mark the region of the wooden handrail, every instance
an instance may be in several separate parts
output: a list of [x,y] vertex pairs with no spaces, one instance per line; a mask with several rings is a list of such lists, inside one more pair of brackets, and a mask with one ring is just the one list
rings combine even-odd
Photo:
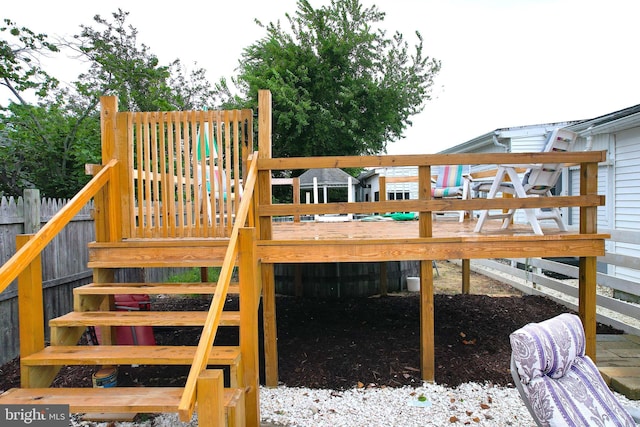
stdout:
[[189,374],[186,381],[182,397],[178,409],[181,420],[186,422],[191,419],[196,404],[196,389],[198,377],[206,367],[213,343],[220,321],[232,275],[234,266],[239,251],[238,240],[240,228],[245,226],[253,199],[253,193],[257,178],[257,152],[254,152],[253,157],[248,160],[249,166],[244,193],[236,217],[217,283],[216,290],[213,297]]
[[560,163],[572,164],[585,163],[598,163],[606,161],[606,151],[573,151],[571,152],[559,152],[509,153],[486,153],[474,154],[470,153],[448,154],[400,155],[370,156],[336,156],[314,157],[269,158],[259,159],[258,170],[281,170],[331,168],[387,167],[414,166],[434,166],[454,164],[473,165],[515,164]]
[[560,196],[537,198],[506,198],[484,199],[471,199],[467,200],[443,198],[444,199],[384,201],[380,202],[337,202],[314,204],[281,204],[258,206],[259,216],[275,216],[340,214],[382,212],[419,212],[460,210],[511,209],[561,207],[600,206],[605,204],[605,197],[601,195],[589,195],[587,196]]
[[9,285],[33,260],[46,246],[101,189],[111,180],[114,169],[118,162],[114,159],[108,163],[58,212],[21,248],[0,268],[0,292],[4,291]]

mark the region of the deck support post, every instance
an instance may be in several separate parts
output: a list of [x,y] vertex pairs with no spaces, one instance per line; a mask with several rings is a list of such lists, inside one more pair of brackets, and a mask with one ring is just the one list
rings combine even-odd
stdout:
[[[276,387],[278,382],[277,328],[276,324],[274,264],[262,264],[261,271],[262,282],[264,338],[265,384],[270,387]],[[270,159],[272,155],[272,119],[271,110],[272,98],[269,90],[260,90],[258,94],[258,140],[259,148],[258,155],[259,159]],[[259,170],[256,189],[258,201],[257,206],[267,206],[272,204],[272,195],[271,172],[267,170]],[[272,240],[271,216],[259,216],[257,225],[260,240]]]
[[461,293],[466,295],[470,293],[470,259],[462,259],[462,288]]
[[420,318],[421,368],[422,380],[430,382],[434,382],[435,378],[434,335],[434,305],[433,282],[433,268],[431,260],[422,260],[420,263]]
[[277,337],[276,307],[275,294],[274,264],[263,264],[261,270],[262,275],[263,295],[262,301],[263,305],[264,350],[265,370],[265,385],[269,387],[277,387],[278,383],[278,360]]
[[240,337],[240,346],[242,355],[243,373],[242,386],[246,387],[245,402],[246,426],[256,427],[260,426],[259,397],[259,391],[258,316],[257,297],[259,286],[257,281],[259,264],[256,254],[256,242],[257,236],[254,228],[241,228],[239,234],[239,249],[240,309],[241,314]]
[[[433,269],[433,260],[420,260],[420,338],[421,360],[421,373],[423,381],[434,382],[435,376],[434,320]],[[418,171],[418,178],[419,182],[418,197],[421,200],[429,200],[431,197],[431,170],[430,166],[419,166]],[[424,212],[419,212],[419,236],[428,238],[432,237],[433,218],[431,211]]]
[[[585,353],[596,362],[596,288],[597,266],[597,257],[579,257],[579,291],[578,312],[583,324],[586,342]],[[597,194],[598,163],[582,163],[580,170],[580,195],[590,195]],[[597,233],[597,207],[588,207],[580,206],[580,234],[592,234]]]

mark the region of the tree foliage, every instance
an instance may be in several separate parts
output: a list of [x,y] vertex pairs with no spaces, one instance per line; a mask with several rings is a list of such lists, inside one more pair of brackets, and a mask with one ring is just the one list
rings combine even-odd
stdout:
[[51,53],[58,52],[58,48],[55,44],[48,41],[47,35],[35,33],[28,28],[20,27],[9,19],[4,19],[0,27],[0,59],[0,86],[4,87],[9,90],[12,96],[24,105],[23,93],[31,90],[35,92],[37,96],[46,96],[52,88],[57,87],[58,81],[43,70],[40,61],[41,56]]
[[224,106],[255,106],[258,89],[271,89],[273,100],[273,154],[278,157],[377,154],[386,152],[387,144],[401,138],[406,127],[411,125],[410,118],[424,108],[425,101],[429,100],[434,78],[440,69],[439,61],[423,55],[423,40],[417,31],[418,43],[411,49],[401,33],[395,32],[391,38],[379,27],[386,16],[375,7],[365,8],[356,0],[332,0],[330,5],[315,10],[307,0],[298,0],[296,15],[286,15],[290,27],[287,32],[279,23],[266,25],[267,35],[244,50],[239,67],[239,75],[231,80],[240,93],[234,95],[225,78],[215,87]]
[[[121,111],[159,111],[201,108],[212,103],[212,89],[205,77],[204,70],[196,68],[190,72],[177,60],[164,66],[146,45],[137,42],[137,30],[126,22],[128,13],[118,9],[109,20],[94,16],[94,27],[81,25],[81,31],[73,40],[57,45],[48,41],[48,37],[17,26],[7,19],[0,29],[0,34],[8,36],[0,41],[0,85],[5,86],[13,96],[13,102],[3,109],[0,138],[0,190],[1,194],[20,195],[25,187],[39,188],[43,195],[50,197],[72,197],[91,178],[84,174],[84,164],[99,163],[101,155],[99,106],[100,96],[117,94]],[[43,70],[38,59],[44,55],[58,53],[62,47],[71,49],[77,54],[79,75],[70,87],[60,87],[57,80]],[[36,102],[30,102],[24,95],[28,91],[35,92]]]

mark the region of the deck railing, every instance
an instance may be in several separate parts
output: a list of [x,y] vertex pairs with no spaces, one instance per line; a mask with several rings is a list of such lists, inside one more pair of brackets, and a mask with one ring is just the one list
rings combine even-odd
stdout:
[[[604,196],[597,194],[597,175],[586,171],[597,170],[598,163],[606,160],[606,151],[581,152],[513,153],[424,155],[362,156],[260,159],[258,165],[259,170],[272,172],[282,170],[316,168],[348,168],[412,166],[418,168],[418,199],[370,202],[338,202],[318,204],[271,204],[258,206],[259,217],[335,214],[367,214],[373,212],[419,212],[423,221],[431,224],[431,213],[442,211],[466,211],[491,209],[567,207],[579,207],[586,210],[581,217],[595,221],[594,215],[598,206],[604,205]],[[431,170],[433,166],[453,164],[486,165],[494,166],[498,164],[535,164],[539,163],[581,164],[581,195],[533,198],[507,198],[462,200],[453,198],[431,199]]]
[[233,218],[239,207],[247,158],[253,151],[253,110],[145,112],[118,112],[115,97],[104,97],[102,101],[103,123],[109,126],[110,132],[103,130],[103,158],[117,158],[127,166],[120,169],[120,202],[123,208],[121,226],[122,238],[229,237],[233,224]]

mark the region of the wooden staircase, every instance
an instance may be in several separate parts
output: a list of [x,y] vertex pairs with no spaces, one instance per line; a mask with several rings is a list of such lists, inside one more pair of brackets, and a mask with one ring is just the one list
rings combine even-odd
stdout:
[[[0,394],[0,404],[69,404],[71,412],[130,413],[154,413],[177,412],[182,421],[190,421],[197,410],[199,426],[259,426],[258,307],[260,301],[262,277],[256,248],[260,224],[256,224],[256,202],[270,197],[270,174],[261,171],[262,196],[258,188],[257,152],[253,151],[253,110],[162,112],[158,113],[118,112],[116,97],[103,97],[101,115],[103,164],[86,167],[93,179],[34,235],[18,235],[16,252],[0,269],[0,293],[17,278],[20,337],[21,387]],[[74,311],[50,320],[50,346],[45,346],[41,252],[89,201],[93,200],[96,241],[89,244],[89,268],[93,269],[93,283],[74,290]],[[190,371],[182,387],[49,388],[63,365],[117,366],[122,365],[190,365]],[[217,283],[118,283],[115,279],[118,268],[221,267]],[[116,327],[173,327],[202,327],[198,346],[144,345],[116,345]],[[114,295],[205,295],[211,299],[208,311],[116,311]],[[260,139],[270,143],[271,98],[267,90],[259,98]],[[218,327],[238,329],[238,345],[214,346]],[[88,326],[101,330],[101,345],[78,345]],[[228,293],[239,295],[239,310],[224,311]],[[244,193],[239,198],[223,189],[239,188],[241,180]],[[219,162],[216,166],[213,160],[196,153],[217,153]],[[217,181],[203,185],[206,179],[218,176]],[[239,282],[230,283],[235,271]]]
[[[217,283],[119,283],[110,281],[93,283],[74,289],[74,311],[49,321],[51,344],[41,350],[21,357],[21,388],[11,390],[0,397],[1,404],[69,404],[71,412],[89,413],[154,413],[177,412],[184,392],[184,387],[163,387],[67,388],[48,388],[61,367],[68,365],[110,366],[127,365],[192,365],[198,346],[144,345],[121,345],[109,344],[114,340],[112,327],[158,326],[167,327],[204,327],[208,312],[202,311],[113,311],[114,296],[118,294],[132,294],[163,295],[168,298],[188,295],[195,298],[214,295]],[[198,413],[201,418],[202,399],[213,393],[219,393],[214,405],[207,404],[207,409],[223,418],[208,418],[202,425],[219,425],[242,426],[246,425],[245,399],[248,392],[255,400],[257,381],[247,384],[240,343],[232,346],[213,346],[208,357],[207,365],[217,368],[204,370],[203,383],[212,382],[213,386],[197,394]],[[94,278],[113,278],[113,259],[120,259],[131,247],[120,242],[116,245],[93,243],[90,265],[95,270]],[[183,262],[175,261],[176,254],[189,251],[190,246],[178,241],[167,240],[160,248],[155,243],[153,259],[146,262],[137,260],[135,265],[142,268],[170,261],[174,266],[211,265],[212,259],[189,259]],[[221,327],[241,328],[241,311],[222,311],[219,323]],[[101,345],[77,345],[89,325],[101,329]],[[241,296],[241,284],[231,282],[226,293],[252,299],[248,304],[241,304],[241,308],[250,305],[257,311],[257,300],[251,292]],[[228,371],[228,384],[223,384],[223,369]],[[140,241],[131,244],[138,250],[144,252]]]

